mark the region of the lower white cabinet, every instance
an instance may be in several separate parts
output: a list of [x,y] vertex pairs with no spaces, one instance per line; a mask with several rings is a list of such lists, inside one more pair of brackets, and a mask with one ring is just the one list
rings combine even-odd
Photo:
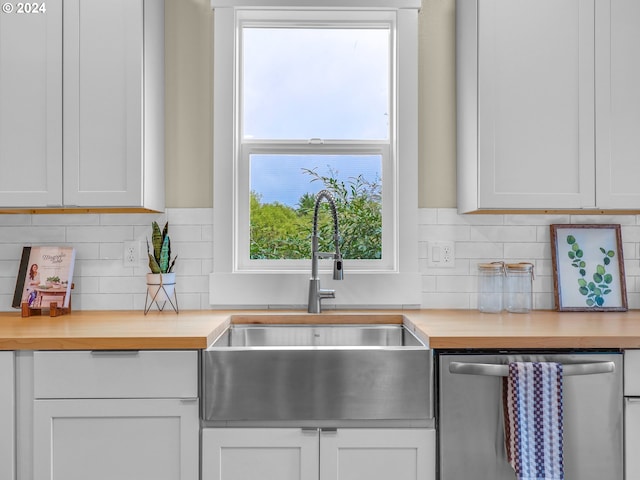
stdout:
[[36,400],[34,408],[34,478],[57,480],[105,480],[122,479],[155,480],[198,479],[198,436],[199,422],[197,401],[187,401],[179,399],[83,399],[79,400]]
[[640,451],[640,349],[625,350],[624,355],[624,419],[625,478],[631,480],[636,479],[640,479],[640,456],[636,453]]
[[199,480],[199,446],[198,355],[196,351],[77,352],[35,352],[34,357],[33,458],[34,480],[189,480]]
[[0,479],[5,479],[10,480],[15,478],[15,387],[14,352],[10,351],[0,352]]
[[355,428],[331,429],[259,428],[205,428],[202,434],[202,480],[362,480],[435,480],[435,430],[423,428]]
[[640,451],[640,398],[636,397],[626,397],[624,405],[625,409],[625,432],[624,436],[625,446],[625,479],[640,479],[640,456],[636,453]]

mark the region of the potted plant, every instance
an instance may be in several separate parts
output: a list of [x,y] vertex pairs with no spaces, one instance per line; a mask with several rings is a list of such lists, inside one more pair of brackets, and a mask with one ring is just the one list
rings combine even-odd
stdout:
[[147,286],[148,294],[154,302],[165,302],[173,297],[175,289],[175,273],[172,271],[178,256],[171,258],[171,248],[167,222],[161,231],[157,222],[152,221],[152,239],[151,243],[153,247],[153,252],[147,238],[147,251],[149,259],[149,267],[152,272],[147,274]]

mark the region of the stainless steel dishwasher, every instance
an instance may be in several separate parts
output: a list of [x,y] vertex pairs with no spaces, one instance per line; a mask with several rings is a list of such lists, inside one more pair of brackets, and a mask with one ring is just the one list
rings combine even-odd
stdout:
[[449,353],[441,351],[436,357],[439,380],[438,403],[438,438],[439,480],[513,480],[514,472],[506,459],[501,394],[501,376],[506,375],[508,363],[514,361],[558,362],[564,365],[563,393],[564,405],[564,456],[565,478],[577,480],[623,480],[623,467],[622,354],[618,352],[552,352],[547,354],[520,352]]

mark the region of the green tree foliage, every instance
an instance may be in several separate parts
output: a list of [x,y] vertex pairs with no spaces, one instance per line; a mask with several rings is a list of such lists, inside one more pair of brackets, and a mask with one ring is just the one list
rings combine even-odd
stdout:
[[[311,177],[311,182],[321,182],[324,189],[331,191],[335,199],[339,220],[341,253],[345,259],[380,259],[382,251],[382,237],[381,184],[378,178],[371,182],[360,176],[349,179],[346,183],[337,179],[336,172],[330,171],[329,176],[323,176],[317,173],[315,169],[303,169],[304,173]],[[251,259],[301,259],[310,258],[311,252],[310,241],[315,201],[315,195],[307,193],[301,196],[295,208],[278,203],[262,203],[259,195],[251,191],[251,206],[250,224],[251,233]],[[320,208],[318,227],[321,251],[333,251],[333,225],[328,204],[323,201]]]

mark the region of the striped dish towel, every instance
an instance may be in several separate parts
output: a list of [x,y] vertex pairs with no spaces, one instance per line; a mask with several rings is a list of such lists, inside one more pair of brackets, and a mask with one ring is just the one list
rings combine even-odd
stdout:
[[505,441],[508,461],[514,469],[518,480],[564,480],[563,448],[563,381],[561,364],[550,362],[514,362],[509,364],[509,375],[504,378],[503,390]]

